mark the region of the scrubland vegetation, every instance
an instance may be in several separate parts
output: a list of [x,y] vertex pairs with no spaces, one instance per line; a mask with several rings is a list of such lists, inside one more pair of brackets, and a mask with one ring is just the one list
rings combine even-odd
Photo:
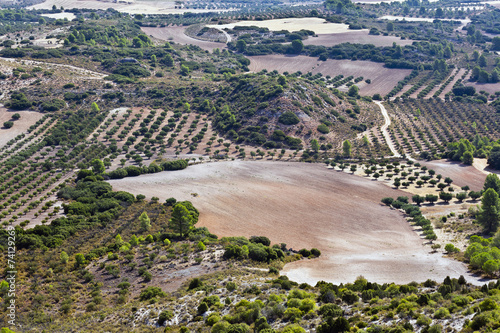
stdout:
[[[263,333],[280,332],[488,332],[500,328],[497,278],[500,271],[500,179],[486,172],[500,169],[499,113],[500,109],[499,11],[490,5],[439,1],[434,3],[415,1],[357,5],[343,0],[291,5],[275,1],[174,2],[165,13],[126,13],[130,4],[99,3],[98,9],[55,6],[51,9],[23,10],[39,1],[8,4],[0,9],[0,105],[0,243],[1,255],[0,312],[4,332],[67,332],[71,331]],[[389,196],[369,197],[379,208],[406,218],[403,227],[422,242],[432,255],[465,262],[473,274],[395,284],[367,280],[361,274],[355,281],[298,283],[279,273],[290,262],[321,263],[331,247],[296,248],[263,232],[249,237],[221,237],[198,222],[204,218],[203,203],[193,190],[189,199],[163,198],[114,190],[108,181],[162,172],[179,175],[192,169],[192,165],[236,160],[320,163],[325,172],[350,173],[350,184],[384,184]],[[319,45],[315,30],[293,28],[300,17],[337,24],[350,43]],[[252,56],[284,58],[281,68],[250,72]],[[188,34],[184,38],[160,40],[145,33],[158,27]],[[322,64],[337,62],[357,68],[346,73],[322,73]],[[372,68],[400,71],[401,79],[374,80]],[[406,43],[368,45],[362,34],[397,39]],[[290,59],[313,59],[311,70],[299,71]],[[284,19],[290,30],[273,31],[271,20]],[[16,325],[8,323],[11,300],[16,303]],[[335,195],[355,198],[357,188],[353,186]],[[50,18],[43,14],[74,14],[75,20]],[[15,260],[8,256],[11,236],[15,234]],[[307,201],[309,209],[322,212],[314,197]],[[251,20],[260,25],[218,27]],[[354,221],[348,231],[376,221]],[[8,270],[17,272],[15,285],[7,279]],[[329,230],[338,227],[330,212]],[[365,87],[385,85],[376,93]],[[364,71],[359,61],[375,66]],[[162,191],[173,192],[168,184]]]

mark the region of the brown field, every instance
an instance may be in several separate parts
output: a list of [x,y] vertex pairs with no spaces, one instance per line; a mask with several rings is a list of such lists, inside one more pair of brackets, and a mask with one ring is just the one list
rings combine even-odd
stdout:
[[196,45],[205,50],[209,50],[211,51],[216,48],[222,49],[226,47],[225,43],[212,42],[200,40],[190,37],[185,34],[186,26],[170,26],[166,27],[162,27],[158,28],[152,27],[141,27],[141,29],[144,33],[157,39],[167,41],[171,41],[182,45],[186,45],[191,44]]
[[396,84],[406,76],[410,74],[411,70],[385,68],[382,63],[377,63],[366,61],[334,60],[320,61],[316,58],[303,56],[267,55],[265,56],[252,56],[248,57],[251,61],[249,68],[251,71],[258,72],[264,69],[269,71],[276,70],[282,73],[287,71],[291,73],[298,71],[303,73],[312,72],[313,74],[322,73],[324,76],[329,75],[333,77],[340,74],[347,76],[353,75],[355,78],[362,76],[366,79],[371,79],[371,85],[362,81],[357,84],[360,89],[360,95],[372,95],[376,93],[383,95],[387,94]]
[[[283,272],[295,280],[313,284],[320,279],[337,283],[351,281],[361,274],[371,281],[406,283],[413,281],[424,281],[429,278],[441,281],[448,275],[455,277],[468,274],[465,264],[444,258],[439,254],[429,254],[430,250],[398,211],[392,210],[380,204],[381,197],[405,195],[405,192],[394,190],[379,182],[326,168],[322,165],[287,162],[263,162],[237,161],[193,165],[182,171],[161,173],[110,181],[114,189],[145,195],[149,198],[156,195],[162,201],[172,196],[180,200],[190,200],[201,212],[198,226],[205,226],[219,236],[240,236],[265,235],[275,243],[283,242],[295,249],[316,247],[322,251],[322,256],[318,259],[295,262],[286,266]],[[474,279],[467,275],[469,281]]]
[[[43,117],[42,113],[31,111],[12,111],[8,110],[0,104],[0,148],[4,146],[7,142],[19,135],[26,132],[29,127],[34,124]],[[4,122],[11,120],[12,115],[16,112],[20,114],[21,118],[14,122],[14,126],[7,130],[3,125]]]
[[399,45],[411,45],[414,40],[404,40],[398,37],[393,36],[371,35],[370,36],[367,30],[356,30],[348,32],[329,34],[318,34],[317,37],[310,37],[306,40],[302,41],[304,45],[320,45],[328,47],[344,43],[372,44],[376,46],[392,46],[394,42]]
[[465,80],[464,84],[467,86],[473,86],[476,90],[477,92],[481,91],[485,91],[491,94],[495,94],[495,92],[500,91],[500,83],[489,83],[483,84],[485,83],[470,82],[466,82]]
[[472,190],[477,191],[482,189],[484,182],[486,178],[486,173],[480,171],[472,166],[467,166],[458,162],[451,162],[444,160],[435,160],[437,161],[423,162],[419,161],[422,166],[426,166],[430,169],[434,169],[436,172],[436,174],[441,174],[443,178],[449,177],[453,180],[453,184],[460,186],[460,187],[468,185]]

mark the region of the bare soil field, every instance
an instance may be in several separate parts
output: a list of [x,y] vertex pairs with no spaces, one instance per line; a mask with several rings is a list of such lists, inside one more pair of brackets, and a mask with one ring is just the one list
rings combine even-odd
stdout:
[[341,33],[350,31],[347,24],[339,23],[329,23],[324,19],[312,17],[308,17],[304,18],[292,18],[257,21],[242,21],[221,25],[207,25],[207,27],[215,28],[221,30],[226,29],[224,28],[232,29],[236,26],[254,26],[267,28],[272,31],[288,30],[289,32],[298,31],[304,29],[313,31],[317,34],[324,34]]
[[167,41],[171,41],[182,45],[186,45],[191,44],[196,45],[205,50],[209,50],[211,51],[216,48],[222,49],[226,47],[226,43],[213,42],[205,41],[196,39],[186,35],[185,32],[186,26],[168,26],[159,28],[151,27],[141,27],[141,30],[146,34],[160,40]]
[[393,36],[371,35],[370,36],[367,30],[356,30],[348,32],[329,34],[318,34],[317,37],[310,37],[306,40],[302,41],[304,45],[320,45],[328,47],[334,46],[339,44],[346,43],[372,44],[376,46],[392,46],[394,42],[399,45],[403,46],[412,44],[414,40],[404,40],[398,37]]
[[170,197],[180,200],[190,200],[201,212],[198,226],[205,226],[219,236],[239,236],[266,235],[274,243],[283,242],[295,249],[316,247],[322,251],[322,256],[318,259],[295,262],[285,266],[284,273],[294,280],[313,284],[321,279],[337,283],[351,281],[363,274],[369,281],[406,283],[413,281],[424,281],[429,278],[441,281],[448,275],[454,277],[468,274],[465,264],[444,258],[437,254],[429,254],[430,250],[399,212],[381,205],[381,197],[404,195],[405,192],[394,190],[379,182],[329,169],[319,164],[236,161],[193,165],[182,171],[167,172],[109,181],[114,189],[145,195],[149,198],[156,195],[162,201]]
[[[26,132],[29,127],[34,124],[43,117],[42,113],[31,111],[11,111],[7,109],[0,104],[0,147],[2,147],[9,141],[19,135]],[[15,113],[19,113],[21,116],[20,120],[14,121],[14,126],[8,129],[3,127],[3,123],[10,120]]]
[[[197,13],[213,12],[214,10],[180,8],[176,3],[176,1],[158,1],[136,0],[105,1],[96,0],[46,0],[45,2],[27,7],[28,10],[33,9],[52,9],[53,5],[67,9],[71,9],[75,8],[82,9],[98,9],[105,10],[109,8],[112,8],[118,11],[133,14],[182,14],[186,12]],[[218,12],[223,12],[228,10],[219,9]]]
[[258,72],[264,69],[269,71],[276,70],[282,73],[287,71],[291,73],[298,71],[303,73],[312,72],[313,74],[322,73],[324,76],[329,75],[333,77],[340,74],[347,76],[353,75],[355,78],[362,76],[366,79],[371,79],[371,85],[362,81],[357,84],[360,89],[360,95],[372,95],[376,93],[384,95],[391,91],[396,84],[406,76],[410,74],[411,70],[401,69],[391,69],[384,67],[382,63],[376,63],[367,61],[334,60],[320,61],[315,57],[300,56],[268,55],[265,56],[252,56],[248,57],[251,61],[249,67],[250,71]]
[[467,166],[458,162],[451,162],[444,160],[435,160],[437,161],[423,162],[419,161],[422,166],[426,166],[430,169],[434,169],[436,172],[436,174],[441,174],[443,178],[449,177],[453,180],[453,184],[460,186],[460,187],[468,185],[472,190],[477,191],[483,188],[483,185],[486,178],[486,174],[480,171],[472,166]]
[[473,86],[476,90],[477,92],[481,91],[485,91],[491,94],[495,94],[495,92],[500,91],[500,83],[489,83],[483,84],[485,83],[470,82],[464,81],[464,85],[467,86]]

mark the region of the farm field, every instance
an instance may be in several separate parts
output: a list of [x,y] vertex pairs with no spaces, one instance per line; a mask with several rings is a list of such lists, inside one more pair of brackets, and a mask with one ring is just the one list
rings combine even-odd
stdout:
[[4,147],[6,143],[27,131],[29,127],[35,124],[39,120],[43,117],[43,114],[39,112],[29,111],[14,111],[6,109],[3,105],[0,104],[0,125],[7,121],[12,120],[12,116],[16,113],[20,113],[21,119],[14,121],[16,125],[9,129],[2,126],[0,129],[0,148]]
[[447,142],[455,142],[462,138],[472,140],[475,135],[497,138],[500,132],[498,125],[498,115],[493,107],[484,105],[475,105],[468,103],[451,102],[447,103],[435,99],[421,100],[409,100],[405,102],[391,102],[388,106],[389,115],[395,119],[389,129],[392,138],[396,141],[397,150],[405,154],[420,153],[426,151],[433,153],[446,151]]
[[186,35],[185,32],[186,27],[182,26],[168,26],[164,27],[141,27],[141,30],[146,34],[160,40],[165,41],[169,41],[177,43],[183,45],[187,45],[189,44],[196,45],[205,50],[211,51],[216,48],[222,49],[222,48],[226,47],[225,43],[212,42],[208,41],[199,40]]
[[[182,14],[186,12],[199,13],[209,12],[215,10],[195,9],[191,9],[177,8],[176,1],[156,1],[138,0],[116,1],[118,2],[110,1],[88,0],[81,1],[79,0],[46,0],[45,2],[27,7],[28,10],[33,9],[52,9],[53,4],[58,7],[62,6],[66,9],[96,9],[105,10],[109,8],[122,12],[133,14]],[[222,12],[228,10],[217,10]]]
[[482,189],[484,182],[486,178],[486,174],[478,170],[473,166],[467,166],[461,163],[457,162],[452,162],[444,160],[436,160],[434,161],[421,161],[420,164],[436,171],[436,174],[441,174],[445,177],[450,177],[454,180],[454,184],[455,184],[461,187],[464,186],[469,186],[471,190],[478,191]]
[[495,94],[495,92],[500,91],[500,83],[486,83],[486,84],[475,82],[465,82],[464,85],[466,86],[470,86],[474,87],[477,91],[485,91],[489,93],[490,94]]
[[322,248],[322,256],[318,259],[293,263],[285,267],[285,273],[296,281],[314,284],[318,279],[339,283],[353,280],[361,273],[368,279],[383,282],[407,283],[411,281],[424,281],[428,278],[440,280],[447,276],[467,275],[466,267],[461,263],[443,258],[437,254],[429,254],[429,248],[423,246],[423,241],[398,212],[380,204],[380,197],[404,195],[405,192],[394,190],[379,182],[329,169],[321,165],[278,162],[235,161],[194,165],[182,171],[149,175],[109,181],[115,190],[121,190],[150,197],[157,196],[162,201],[170,197],[192,201],[201,212],[199,226],[206,226],[218,236],[265,235],[276,243],[287,241],[287,246],[295,249],[315,247]]
[[264,69],[269,71],[276,70],[281,73],[286,72],[292,73],[298,71],[305,73],[310,72],[314,74],[321,73],[325,76],[327,75],[334,76],[341,74],[345,76],[363,77],[371,80],[371,84],[368,84],[363,81],[357,84],[360,89],[359,93],[362,95],[372,95],[376,93],[383,95],[387,94],[396,84],[406,76],[411,73],[411,70],[401,69],[391,69],[384,67],[382,63],[377,63],[366,61],[337,60],[329,59],[324,62],[312,57],[302,56],[269,55],[265,56],[249,56],[250,62],[249,69],[254,72],[258,72]]
[[410,45],[414,42],[411,40],[404,40],[398,37],[392,36],[372,35],[371,36],[367,30],[354,30],[352,31],[329,34],[318,34],[317,37],[310,37],[302,42],[305,45],[320,45],[328,47],[344,43],[372,44],[376,46],[392,46],[394,42],[397,44],[402,46],[406,45]]
[[317,34],[343,33],[349,31],[348,25],[341,23],[327,23],[325,19],[307,17],[309,18],[295,18],[279,19],[259,21],[243,21],[220,25],[207,25],[207,27],[215,28],[222,30],[227,28],[232,29],[237,26],[254,26],[267,28],[272,31],[287,30],[291,32],[295,31],[299,31],[303,29],[313,31]]

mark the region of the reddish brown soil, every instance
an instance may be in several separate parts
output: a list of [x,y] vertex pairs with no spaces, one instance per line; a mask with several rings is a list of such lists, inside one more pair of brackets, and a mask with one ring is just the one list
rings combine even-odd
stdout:
[[385,68],[382,63],[377,63],[366,61],[334,60],[320,61],[316,57],[298,56],[270,55],[265,56],[252,56],[248,57],[251,61],[249,68],[251,71],[258,72],[264,69],[268,71],[277,70],[282,73],[288,71],[290,74],[300,70],[303,73],[312,72],[313,74],[322,73],[324,76],[329,75],[333,77],[340,74],[346,77],[351,75],[356,78],[361,76],[365,79],[371,79],[371,85],[362,81],[357,84],[360,89],[360,95],[371,95],[378,93],[385,95],[392,90],[395,85],[406,76],[410,74],[411,70]]
[[214,233],[220,236],[241,236],[264,235],[270,238],[273,243],[284,242],[295,249],[316,247],[322,251],[322,256],[318,259],[295,262],[286,266],[284,272],[295,280],[314,283],[320,279],[338,283],[352,281],[361,274],[371,281],[406,283],[412,281],[424,281],[429,278],[441,281],[447,275],[455,277],[466,273],[466,267],[461,263],[446,259],[436,254],[429,254],[430,249],[423,246],[423,241],[397,210],[392,210],[380,204],[380,199],[387,196],[395,197],[406,193],[389,188],[381,183],[327,168],[320,164],[307,164],[301,163],[237,161],[195,165],[182,171],[161,173],[110,181],[115,190],[124,190],[136,194],[144,193],[147,197],[158,196],[162,201],[170,197],[191,201],[201,212],[198,226],[206,226]]
[[468,185],[471,189],[477,191],[483,188],[483,185],[486,178],[486,174],[478,170],[472,166],[467,166],[461,163],[455,162],[449,162],[445,160],[436,160],[438,161],[424,162],[420,162],[421,166],[426,166],[430,169],[434,169],[436,172],[436,174],[441,174],[443,178],[449,177],[453,180],[453,184],[460,186],[460,187]]
[[[9,141],[22,133],[26,133],[27,129],[37,121],[43,117],[42,113],[30,111],[12,111],[8,110],[0,104],[0,147],[2,147]],[[14,121],[14,126],[8,129],[3,127],[3,123],[10,120],[15,113],[19,113],[21,116],[20,120]]]
[[369,35],[369,31],[363,30],[362,31],[348,32],[344,33],[326,34],[318,34],[317,37],[310,37],[306,40],[302,41],[304,45],[320,45],[328,47],[336,45],[343,43],[349,43],[372,44],[376,46],[392,46],[394,42],[399,45],[411,45],[414,40],[402,40],[401,38],[393,36]]
[[187,36],[184,32],[187,27],[181,26],[169,26],[167,27],[162,27],[158,28],[152,27],[142,27],[141,30],[146,34],[155,38],[166,41],[170,41],[184,45],[191,44],[196,45],[205,50],[209,50],[211,51],[216,48],[223,49],[227,45],[223,43],[204,41],[200,40]]

